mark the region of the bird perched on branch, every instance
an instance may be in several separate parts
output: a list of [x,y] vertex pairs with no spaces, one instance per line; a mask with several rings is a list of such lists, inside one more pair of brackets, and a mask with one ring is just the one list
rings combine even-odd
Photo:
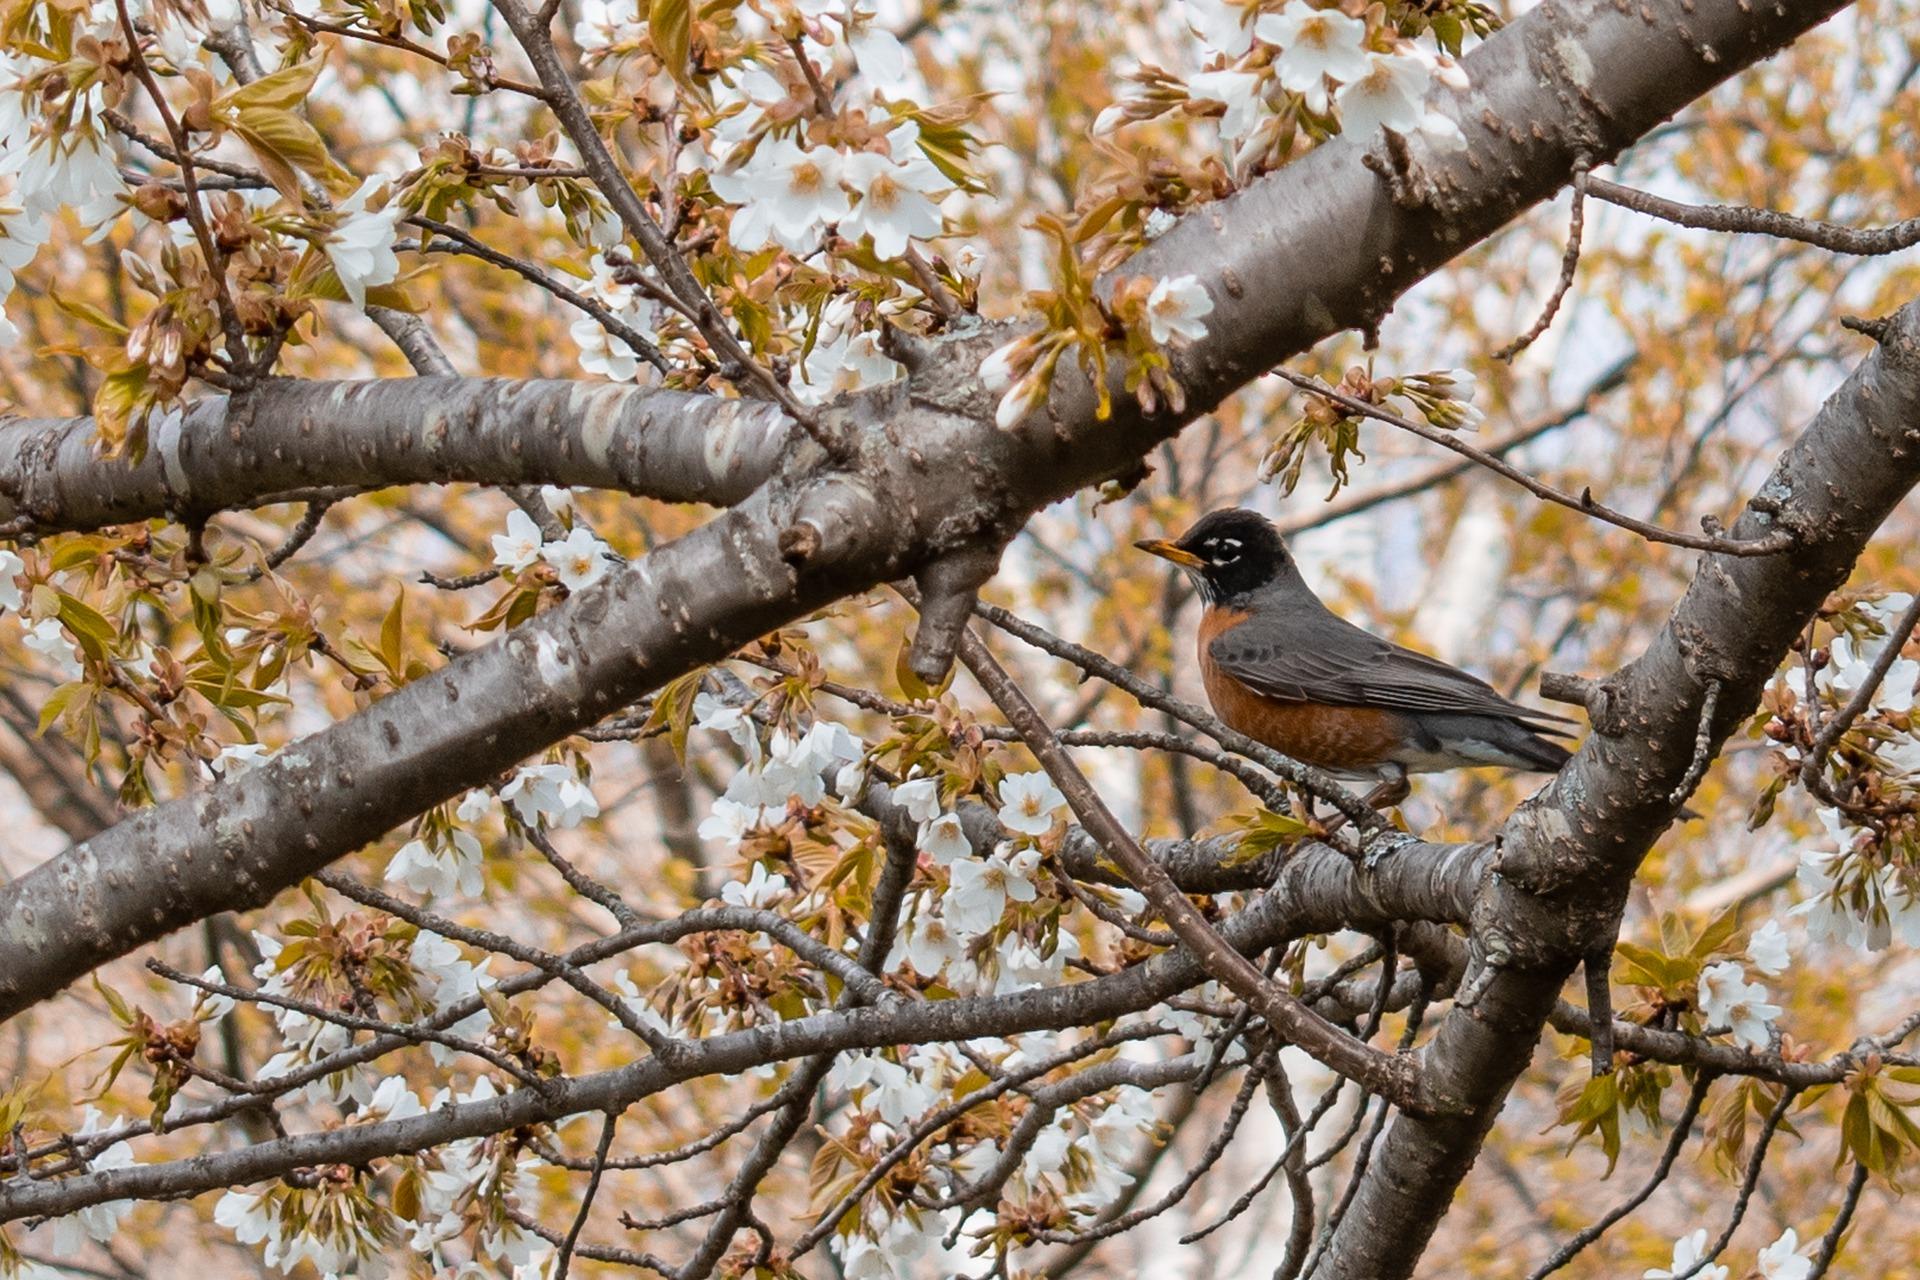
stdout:
[[1176,541],[1144,540],[1135,546],[1183,567],[1194,581],[1205,604],[1197,645],[1205,689],[1215,712],[1226,724],[1286,755],[1343,778],[1377,783],[1367,802],[1381,808],[1405,799],[1410,774],[1482,765],[1555,773],[1571,758],[1567,749],[1543,735],[1569,736],[1567,718],[1515,704],[1483,681],[1449,664],[1383,640],[1341,619],[1325,607],[1304,581],[1278,530],[1266,518],[1242,508],[1210,512]]

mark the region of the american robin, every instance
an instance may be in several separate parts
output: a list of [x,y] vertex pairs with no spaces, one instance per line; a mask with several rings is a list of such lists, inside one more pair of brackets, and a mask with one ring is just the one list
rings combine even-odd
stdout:
[[1145,540],[1135,545],[1184,568],[1206,604],[1197,640],[1205,689],[1215,712],[1227,725],[1295,759],[1346,779],[1377,782],[1367,800],[1378,807],[1406,798],[1410,773],[1489,765],[1529,771],[1558,772],[1571,754],[1542,734],[1569,736],[1568,718],[1514,704],[1483,681],[1438,659],[1395,645],[1358,628],[1329,611],[1306,584],[1275,526],[1248,509],[1224,509],[1205,516],[1177,541]]

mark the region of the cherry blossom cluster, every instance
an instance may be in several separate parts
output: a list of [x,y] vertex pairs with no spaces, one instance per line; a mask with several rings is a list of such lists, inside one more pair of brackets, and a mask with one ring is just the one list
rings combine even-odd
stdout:
[[[967,160],[975,144],[954,112],[932,102],[913,55],[871,3],[838,0],[783,0],[775,4],[733,7],[713,14],[703,59],[680,69],[662,34],[605,4],[586,8],[572,33],[588,60],[622,84],[662,125],[655,181],[712,234],[715,268],[734,281],[719,291],[717,301],[761,341],[804,404],[900,377],[901,367],[881,353],[877,338],[886,321],[919,327],[946,319],[973,291],[966,264],[932,248],[952,231],[957,198],[980,185]],[[632,291],[647,273],[593,257],[588,295],[674,358],[700,358],[704,337],[679,308],[656,309]],[[643,365],[626,341],[587,315],[572,327],[584,369],[620,380],[642,375]]]
[[[1707,1247],[1707,1230],[1700,1228],[1675,1241],[1670,1265],[1665,1268],[1650,1268],[1643,1272],[1643,1280],[1729,1280],[1731,1272],[1727,1265],[1712,1262]],[[1758,1253],[1752,1273],[1761,1280],[1806,1280],[1812,1273],[1814,1261],[1803,1254],[1796,1229],[1788,1228],[1779,1238]]]
[[1136,76],[1142,91],[1108,107],[1095,122],[1096,133],[1112,132],[1131,122],[1153,120],[1175,109],[1218,118],[1220,140],[1230,147],[1236,171],[1256,172],[1289,147],[1297,130],[1322,136],[1339,131],[1362,139],[1384,128],[1406,136],[1417,134],[1446,149],[1465,145],[1458,123],[1429,100],[1435,87],[1465,90],[1467,77],[1453,57],[1411,40],[1375,7],[1359,18],[1341,9],[1292,0],[1272,12],[1231,0],[1184,0],[1183,7],[1204,68],[1184,79],[1155,67]]

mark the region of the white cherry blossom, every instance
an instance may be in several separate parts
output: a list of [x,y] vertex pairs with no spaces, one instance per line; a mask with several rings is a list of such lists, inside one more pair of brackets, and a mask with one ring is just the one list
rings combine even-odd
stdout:
[[500,800],[509,804],[522,822],[531,825],[543,822],[566,829],[598,814],[598,805],[591,791],[570,768],[557,762],[523,767],[500,790]]
[[724,886],[721,893],[722,900],[729,905],[757,909],[764,909],[772,906],[786,896],[789,890],[788,880],[782,875],[769,873],[763,863],[755,863],[747,880],[731,882]]
[[794,385],[795,395],[805,403],[818,404],[843,393],[852,392],[894,381],[904,373],[904,368],[883,352],[879,344],[879,334],[871,331],[861,331],[816,342],[802,365],[802,380]]
[[417,893],[439,897],[455,894],[472,897],[482,893],[484,852],[477,838],[463,830],[453,829],[446,838],[417,838],[406,843],[390,861],[384,877],[387,881],[403,884]]
[[1781,1007],[1767,1002],[1767,989],[1760,984],[1747,982],[1743,968],[1736,962],[1722,961],[1707,967],[1700,976],[1698,987],[1699,1006],[1711,1024],[1728,1024],[1737,1043],[1754,1050],[1764,1050],[1770,1042],[1770,1021],[1781,1013]]
[[1226,69],[1196,74],[1188,80],[1189,97],[1194,100],[1220,102],[1227,108],[1219,124],[1220,134],[1228,140],[1239,140],[1251,132],[1267,106],[1261,94],[1262,77],[1257,73]]
[[892,795],[893,801],[904,809],[910,819],[918,823],[929,822],[940,814],[939,779],[928,777],[911,779],[893,788]]
[[1181,0],[1188,26],[1208,50],[1236,58],[1250,50],[1254,33],[1247,21],[1248,7],[1231,0]]
[[598,582],[604,575],[609,564],[610,548],[583,526],[573,528],[566,539],[543,544],[539,557],[553,568],[558,579],[571,592],[580,592]]
[[1038,863],[1038,851],[1027,849],[1008,856],[997,853],[981,860],[961,860],[952,865],[949,886],[943,899],[942,913],[951,928],[960,936],[973,937],[990,930],[1000,919],[1009,900],[1024,902],[1034,901],[1037,892],[1030,878]]
[[388,182],[377,174],[364,180],[355,193],[337,207],[343,217],[323,244],[347,297],[357,307],[365,307],[367,288],[392,283],[398,276],[400,266],[393,248],[398,222],[405,212],[398,200],[390,198],[383,210],[368,210],[369,199]]
[[728,202],[742,207],[731,222],[730,237],[737,248],[750,253],[774,241],[795,253],[811,249],[823,227],[848,215],[852,200],[841,184],[843,156],[831,147],[804,149],[788,137],[763,142],[745,167],[732,173],[718,172],[709,175],[715,192]]
[[1293,0],[1279,12],[1262,15],[1253,26],[1255,36],[1281,50],[1273,65],[1282,85],[1289,90],[1318,98],[1323,111],[1325,98],[1324,80],[1330,78],[1343,84],[1357,81],[1368,73],[1369,66],[1365,49],[1366,23],[1334,9],[1318,9],[1302,0]]
[[633,20],[637,11],[631,0],[616,3],[609,0],[584,0],[578,11],[579,17],[573,29],[574,41],[588,54],[599,54],[611,48],[637,46],[645,33],[645,24]]
[[918,155],[901,164],[870,151],[849,156],[842,167],[842,178],[861,199],[839,223],[840,233],[854,240],[870,234],[876,255],[889,260],[904,253],[911,239],[936,237],[944,228],[942,216],[931,196],[952,185],[932,164]]
[[58,618],[46,618],[35,623],[26,629],[22,642],[26,647],[51,661],[64,679],[75,679],[81,674],[82,666],[75,656],[74,647]]
[[1434,76],[1430,65],[1420,58],[1408,54],[1371,52],[1365,55],[1368,65],[1364,73],[1342,85],[1336,96],[1344,134],[1363,141],[1383,126],[1405,134],[1420,128],[1425,118],[1423,102]]
[[744,840],[745,836],[761,823],[763,810],[759,807],[740,804],[723,796],[716,799],[709,816],[702,820],[697,829],[700,839],[719,841],[736,847]]
[[1066,799],[1043,771],[1007,775],[999,785],[998,794],[1001,805],[999,815],[1001,823],[1010,830],[1029,836],[1047,835],[1053,825],[1053,815],[1066,806]]
[[213,776],[224,779],[239,777],[266,763],[274,753],[262,743],[238,743],[222,747],[213,761],[209,762],[208,769]]
[[1148,297],[1146,309],[1150,335],[1155,343],[1164,345],[1176,337],[1187,342],[1202,340],[1209,331],[1202,319],[1214,310],[1214,302],[1205,287],[1191,274],[1161,279],[1155,284]]
[[1779,1238],[1760,1252],[1756,1260],[1757,1271],[1762,1280],[1805,1280],[1812,1273],[1813,1261],[1799,1253],[1799,1243],[1796,1230],[1789,1227]]
[[896,955],[889,958],[889,965],[896,964],[902,956],[923,977],[936,977],[946,966],[959,958],[963,950],[961,942],[943,917],[930,911],[923,910],[908,922],[895,946]]
[[987,391],[996,393],[1003,392],[1012,386],[1017,372],[1024,366],[1030,343],[1024,338],[1018,338],[999,347],[981,362],[977,372],[980,383]]
[[506,533],[492,535],[493,561],[498,568],[517,572],[527,569],[540,558],[543,536],[537,524],[522,510],[516,509],[507,516]]
[[1654,1268],[1643,1271],[1643,1280],[1677,1280],[1681,1277],[1689,1277],[1693,1280],[1728,1280],[1729,1270],[1725,1265],[1699,1266],[1706,1256],[1706,1230],[1701,1228],[1675,1242],[1671,1262],[1668,1268]]
[[493,798],[487,791],[477,788],[466,792],[455,810],[456,819],[464,823],[475,823],[481,821],[493,810]]
[[957,813],[941,814],[924,824],[919,832],[918,847],[938,864],[949,865],[961,858],[970,857],[974,852]]
[[633,381],[643,365],[643,358],[625,339],[610,332],[593,316],[581,316],[569,325],[569,334],[579,352],[579,363],[586,372],[596,374],[616,382]]
[[[121,1221],[133,1206],[133,1200],[123,1199],[95,1204],[40,1224],[34,1231],[46,1230],[52,1234],[52,1252],[62,1257],[70,1257],[79,1252],[87,1240],[102,1244],[113,1241]],[[112,1144],[86,1162],[86,1172],[103,1172],[131,1167],[137,1163],[127,1142],[121,1141]],[[83,1123],[75,1136],[82,1139],[94,1137],[106,1128],[103,1115],[91,1105],[83,1111]]]
[[1777,921],[1769,919],[1750,936],[1747,946],[1747,956],[1756,969],[1769,976],[1780,976],[1791,963],[1791,954],[1786,934]]

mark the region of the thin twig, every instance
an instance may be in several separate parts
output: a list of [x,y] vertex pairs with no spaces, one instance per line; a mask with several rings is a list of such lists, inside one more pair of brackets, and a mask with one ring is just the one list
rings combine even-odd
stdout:
[[897,1165],[931,1137],[977,1107],[1074,1062],[1122,1043],[1165,1034],[1166,1028],[1156,1023],[1123,1027],[1040,1060],[1026,1064],[924,1116],[868,1169],[859,1181],[817,1217],[814,1224],[789,1249],[789,1261],[796,1261],[830,1235],[842,1218]]
[[[1364,1180],[1372,1155],[1392,1108],[1382,1099],[1358,1151],[1340,1201],[1332,1208],[1323,1224],[1313,1253],[1309,1257],[1304,1271],[1311,1274],[1353,1203]],[[1366,1104],[1364,1099],[1357,1114],[1364,1114]]]
[[1701,1071],[1696,1075],[1685,1104],[1660,1160],[1647,1180],[1638,1190],[1592,1225],[1578,1233],[1529,1276],[1527,1280],[1540,1280],[1565,1266],[1584,1249],[1599,1239],[1615,1224],[1633,1212],[1648,1199],[1669,1174],[1694,1125],[1705,1097],[1715,1076],[1711,1072]]
[[1875,256],[1894,253],[1920,243],[1920,218],[1913,218],[1887,227],[1864,230],[1755,207],[1717,205],[1701,206],[1684,204],[1591,176],[1587,181],[1588,194],[1597,199],[1685,227],[1722,232],[1766,235],[1813,245],[1840,254]]
[[553,1270],[552,1280],[566,1280],[575,1247],[584,1228],[606,1167],[619,1116],[617,1112],[610,1110],[605,1114],[588,1182],[583,1192],[578,1210],[570,1229],[559,1247]]
[[424,570],[417,581],[440,590],[457,591],[469,589],[487,584],[501,577],[501,571],[497,568],[491,568],[466,575],[443,577]]
[[1868,1171],[1864,1163],[1856,1161],[1836,1219],[1822,1238],[1807,1280],[1822,1280],[1837,1255],[1841,1240],[1852,1220],[1868,1178]]
[[[234,373],[246,373],[250,359],[244,334],[229,290],[225,258],[211,232],[199,198],[195,165],[187,163],[179,165],[185,190],[187,219],[206,262]],[[117,0],[118,15],[136,76],[143,85],[178,155],[185,156],[191,152],[185,131],[177,119],[145,57],[126,0]]]
[[673,366],[650,338],[621,319],[606,307],[571,288],[556,278],[508,254],[496,250],[460,228],[423,215],[411,215],[407,222],[443,237],[459,247],[455,250],[446,250],[430,241],[423,248],[423,252],[455,252],[476,258],[517,274],[536,286],[589,315],[607,331],[662,373],[672,373]]
[[561,60],[547,26],[519,0],[494,0],[495,7],[515,34],[546,92],[545,100],[579,153],[584,167],[667,285],[689,310],[699,331],[729,374],[750,380],[787,412],[835,461],[844,462],[852,458],[853,443],[844,433],[830,429],[765,366],[758,361],[735,334],[682,255],[641,200],[600,133],[574,79]]
[[1723,685],[1718,677],[1710,677],[1706,683],[1692,757],[1687,770],[1680,782],[1669,795],[1669,803],[1676,805],[1683,804],[1703,777],[1711,759],[1713,730],[1717,706]]
[[561,876],[573,890],[607,911],[623,929],[632,929],[643,924],[643,918],[614,891],[580,870],[556,849],[547,835],[536,827],[521,823],[520,830],[528,841]]
[[1584,152],[1574,158],[1572,170],[1572,198],[1568,240],[1557,285],[1544,306],[1540,316],[1529,330],[1495,353],[1494,359],[1510,362],[1545,333],[1574,282],[1581,250],[1584,219],[1584,204],[1592,159]]
[[263,563],[249,570],[244,580],[249,583],[257,581],[268,573],[284,564],[306,546],[317,533],[325,516],[334,504],[334,499],[323,499],[307,503],[300,519],[281,544],[263,557]]
[[175,969],[152,957],[146,963],[148,969],[167,980],[212,994],[223,995],[238,1002],[257,1003],[296,1012],[348,1029],[400,1036],[414,1043],[435,1043],[452,1050],[477,1056],[531,1088],[546,1088],[548,1083],[518,1062],[476,1041],[418,1024],[396,1024],[285,996],[202,978]]
[[1122,1233],[1171,1209],[1182,1201],[1219,1160],[1238,1131],[1255,1095],[1277,1062],[1277,1053],[1270,1047],[1251,1063],[1219,1129],[1198,1158],[1185,1169],[1177,1183],[1153,1204],[1132,1211],[1085,1231],[1041,1231],[1039,1238],[1054,1244],[1075,1244],[1092,1243]]
[[1823,773],[1827,758],[1836,744],[1869,705],[1920,620],[1920,593],[1916,593],[1912,601],[1890,630],[1885,642],[1862,683],[1842,709],[1821,728],[1802,764],[1800,775],[1802,784],[1812,790],[1816,782],[1825,782]]
[[1726,1249],[1744,1217],[1759,1179],[1770,1144],[1784,1121],[1787,1112],[1798,1096],[1798,1091],[1783,1087],[1780,1097],[1763,1122],[1746,1166],[1742,1180],[1726,1226],[1706,1254],[1676,1280],[1688,1280],[1714,1262]]
[[1290,1133],[1280,1155],[1256,1183],[1238,1197],[1228,1211],[1210,1224],[1182,1236],[1179,1243],[1192,1244],[1221,1229],[1244,1213],[1272,1180],[1299,1151],[1304,1159],[1303,1143],[1306,1136],[1313,1132],[1341,1095],[1348,1081],[1336,1079],[1333,1085],[1323,1092],[1302,1126]]
[[[292,22],[315,34],[329,34],[358,40],[408,53],[450,70],[450,59],[429,47],[405,38],[355,26],[352,19],[340,22],[327,22],[301,14],[288,5],[270,4],[269,6]],[[482,82],[489,88],[508,90],[545,102],[548,96],[540,87],[495,74],[488,74]]]
[[1594,500],[1589,490],[1575,496],[1537,479],[1488,452],[1466,442],[1457,433],[1419,422],[1345,393],[1318,380],[1277,367],[1270,372],[1297,387],[1355,414],[1393,425],[1468,458],[1543,499],[1629,531],[1649,541],[1696,550],[1736,556],[1768,556],[1791,549],[1799,541],[1791,531],[1782,529],[1756,539],[1736,539],[1714,534],[1696,535],[1672,530],[1629,516]]

